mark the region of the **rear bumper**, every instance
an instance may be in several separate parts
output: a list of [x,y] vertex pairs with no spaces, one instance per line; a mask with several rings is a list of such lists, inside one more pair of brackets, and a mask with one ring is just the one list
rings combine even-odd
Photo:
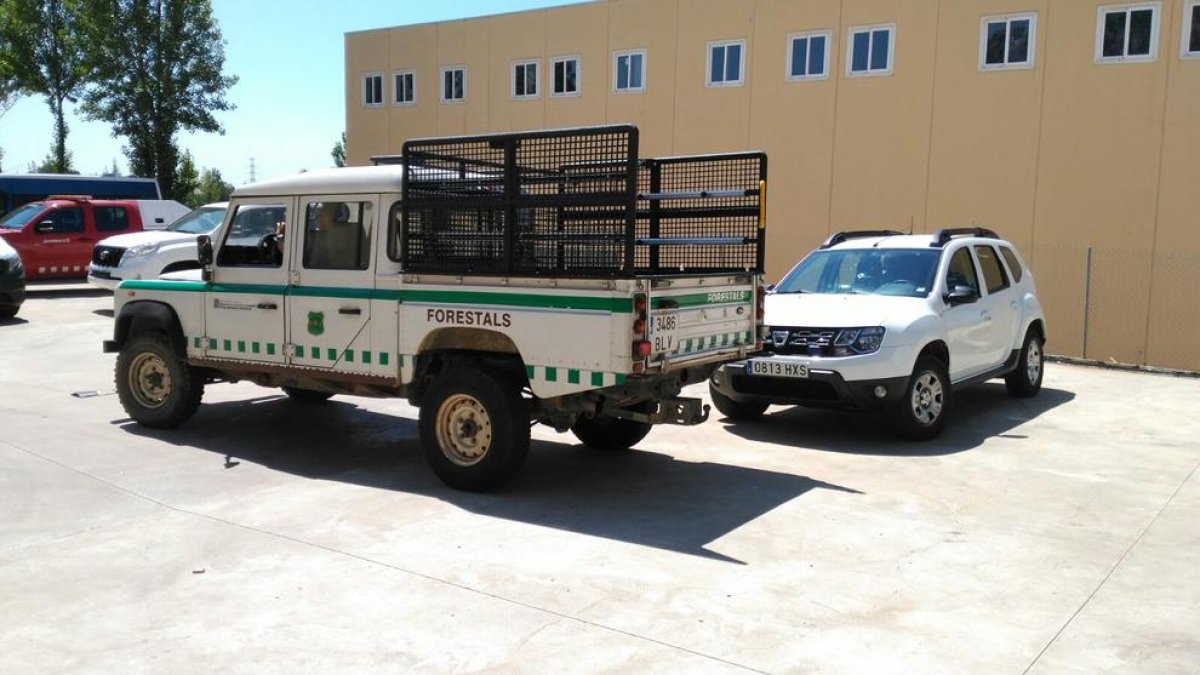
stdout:
[[[857,409],[881,409],[897,403],[902,397],[908,380],[907,376],[848,381],[837,371],[810,369],[808,378],[788,378],[746,374],[744,361],[726,365],[716,371],[710,381],[715,390],[736,402],[756,402],[774,404]],[[877,387],[882,387],[883,397],[876,394]]]

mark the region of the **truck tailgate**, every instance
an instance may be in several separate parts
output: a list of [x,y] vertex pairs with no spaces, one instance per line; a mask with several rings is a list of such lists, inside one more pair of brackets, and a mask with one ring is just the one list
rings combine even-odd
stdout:
[[652,347],[650,363],[664,366],[725,358],[735,358],[755,349],[759,329],[756,311],[756,285],[754,277],[712,277],[673,279],[668,283],[657,281],[650,297],[649,339]]

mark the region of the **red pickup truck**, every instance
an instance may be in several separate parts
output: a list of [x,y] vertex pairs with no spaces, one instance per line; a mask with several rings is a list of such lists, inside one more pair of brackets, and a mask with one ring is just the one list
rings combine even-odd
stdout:
[[0,221],[0,234],[20,255],[28,280],[74,277],[86,277],[93,247],[99,241],[110,236],[141,231],[145,229],[162,229],[190,210],[185,206],[172,200],[99,200],[84,196],[51,196],[45,200],[26,204],[5,215]]

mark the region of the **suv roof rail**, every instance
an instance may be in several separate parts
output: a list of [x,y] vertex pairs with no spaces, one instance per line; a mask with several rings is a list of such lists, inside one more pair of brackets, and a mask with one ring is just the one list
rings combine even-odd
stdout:
[[833,234],[822,243],[819,248],[824,249],[828,248],[854,238],[895,236],[900,236],[905,233],[895,230],[859,230],[855,231],[843,231]]
[[933,241],[929,246],[939,248],[943,247],[955,236],[959,236],[964,235],[985,238],[997,239],[1001,238],[992,229],[977,227],[970,228],[944,228],[939,230],[935,233]]
[[93,195],[76,195],[60,194],[58,195],[50,195],[45,198],[47,200],[55,200],[74,201],[78,202],[87,201],[93,199]]

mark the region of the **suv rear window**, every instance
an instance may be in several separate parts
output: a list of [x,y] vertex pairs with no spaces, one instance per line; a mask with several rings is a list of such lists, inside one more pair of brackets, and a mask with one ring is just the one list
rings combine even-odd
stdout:
[[1021,282],[1023,275],[1023,269],[1019,260],[1013,250],[1005,246],[1001,246],[1000,251],[1005,260],[1012,275],[1014,282]]
[[989,294],[993,294],[1000,291],[1009,286],[1007,278],[999,259],[991,246],[983,245],[976,245],[975,249]]

